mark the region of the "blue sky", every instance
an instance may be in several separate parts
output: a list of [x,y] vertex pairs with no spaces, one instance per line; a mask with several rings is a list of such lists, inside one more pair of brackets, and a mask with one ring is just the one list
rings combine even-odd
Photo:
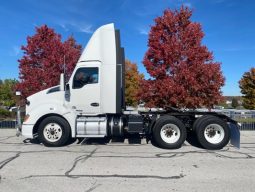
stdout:
[[153,19],[158,16],[162,15],[163,10],[167,8],[173,9],[178,8],[183,4],[194,10],[192,20],[201,23],[205,34],[203,42],[214,54],[216,61],[222,62],[222,68],[226,81],[226,85],[222,89],[224,95],[241,95],[239,90],[238,83],[243,73],[255,65],[255,37],[255,1],[245,0],[139,0],[64,0],[21,0],[0,1],[0,79],[11,78],[18,78],[18,60],[23,54],[20,49],[21,45],[26,45],[26,36],[34,34],[36,26],[40,26],[46,24],[51,27],[65,39],[71,35],[84,47],[92,33],[96,29],[101,25],[113,22],[121,31],[122,44],[125,48],[127,58],[137,63],[140,72],[147,73],[142,63],[143,57],[147,47],[148,32],[150,27],[154,23]]

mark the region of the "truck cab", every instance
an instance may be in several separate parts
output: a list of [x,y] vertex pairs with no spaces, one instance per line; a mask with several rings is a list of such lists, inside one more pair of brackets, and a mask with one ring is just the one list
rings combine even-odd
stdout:
[[[26,117],[22,127],[22,134],[28,138],[34,138],[35,136],[39,136],[40,126],[45,119],[54,116],[62,119],[69,128],[70,130],[71,137],[102,137],[106,136],[106,128],[100,127],[98,132],[96,131],[89,131],[88,129],[95,124],[107,124],[101,122],[106,121],[106,116],[121,114],[125,108],[124,103],[124,61],[124,50],[121,46],[120,41],[120,35],[119,31],[115,29],[113,24],[109,24],[103,26],[96,30],[92,36],[78,61],[74,70],[67,84],[64,85],[64,81],[62,77],[59,86],[53,87],[39,92],[27,98]],[[54,138],[59,136],[51,135],[53,131],[46,131],[47,136]],[[87,126],[85,130],[80,128],[81,122],[85,123]],[[53,124],[50,125],[47,130],[55,130]],[[93,133],[93,135],[87,133]]]

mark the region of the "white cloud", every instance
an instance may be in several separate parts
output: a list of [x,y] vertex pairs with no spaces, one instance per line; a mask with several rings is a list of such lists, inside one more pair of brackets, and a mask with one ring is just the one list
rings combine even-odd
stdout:
[[89,34],[93,33],[92,26],[93,25],[80,25],[82,26],[78,26],[79,30],[82,32],[89,33]]
[[62,28],[66,31],[70,31],[69,30],[65,24],[59,24],[61,28]]
[[182,4],[185,5],[183,6],[190,8],[192,8],[192,4],[190,2],[186,2]]
[[149,32],[147,31],[149,30],[143,27],[138,29],[140,34],[143,35],[148,35]]
[[18,56],[20,54],[21,50],[19,46],[15,45],[14,45],[11,50],[9,54],[11,55],[9,56]]
[[183,5],[184,6],[190,8],[192,8],[193,7],[191,2],[187,0],[179,0],[177,4],[179,6]]
[[73,21],[64,20],[66,21],[59,20],[61,21],[56,21],[56,24],[60,26],[63,30],[68,31],[77,31],[86,33],[90,34],[93,33],[92,25],[91,24],[83,23],[85,22]]

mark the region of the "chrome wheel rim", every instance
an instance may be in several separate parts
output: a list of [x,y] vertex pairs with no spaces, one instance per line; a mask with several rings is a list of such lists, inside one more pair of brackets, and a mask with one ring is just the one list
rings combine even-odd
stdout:
[[177,142],[180,138],[181,133],[179,127],[174,124],[167,124],[165,125],[161,128],[160,135],[163,141],[169,144],[172,144]]
[[223,127],[218,124],[210,124],[207,126],[206,127],[204,131],[204,135],[205,139],[210,143],[215,144],[221,143],[224,138],[225,134],[224,128],[223,130]]
[[63,134],[62,129],[60,125],[56,123],[50,123],[46,125],[43,132],[45,139],[50,142],[56,142],[61,138],[62,134]]

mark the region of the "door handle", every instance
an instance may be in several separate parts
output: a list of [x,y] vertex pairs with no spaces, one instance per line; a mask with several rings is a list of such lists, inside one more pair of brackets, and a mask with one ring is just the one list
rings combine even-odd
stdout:
[[99,105],[99,103],[91,103],[90,105],[94,107],[98,107]]

